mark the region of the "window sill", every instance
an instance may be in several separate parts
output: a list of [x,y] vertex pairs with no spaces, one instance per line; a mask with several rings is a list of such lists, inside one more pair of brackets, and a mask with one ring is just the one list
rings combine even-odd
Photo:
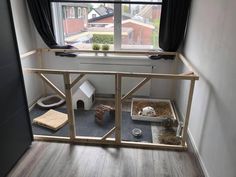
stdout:
[[93,53],[88,53],[80,53],[75,57],[58,57],[57,55],[56,59],[63,60],[67,60],[71,61],[78,60],[79,63],[82,64],[93,64],[112,65],[124,65],[143,66],[154,66],[158,65],[162,63],[169,64],[173,63],[173,60],[152,60],[148,58],[150,57],[143,55],[144,56],[136,55],[132,55],[116,54],[112,54],[110,53],[106,55],[102,53],[98,53],[97,55]]
[[145,60],[149,59],[148,56],[143,56],[133,55],[129,55],[113,54],[104,54],[100,53],[96,54],[92,53],[80,53],[82,54],[77,54],[76,58],[84,58],[91,59],[89,58],[96,59],[94,58],[99,59],[104,59],[111,60],[115,59],[124,60]]
[[81,64],[101,64],[110,65],[114,64],[119,65],[153,65],[153,61],[148,58],[148,56],[129,55],[111,54],[103,55],[105,54],[99,53],[97,55],[93,53],[82,53],[80,54],[76,54],[78,55],[74,58],[79,60]]

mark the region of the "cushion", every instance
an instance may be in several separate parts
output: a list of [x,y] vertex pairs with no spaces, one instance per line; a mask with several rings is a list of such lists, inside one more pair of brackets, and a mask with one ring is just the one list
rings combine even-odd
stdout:
[[64,126],[68,121],[68,119],[67,114],[56,111],[52,109],[51,109],[42,115],[34,119],[33,122],[34,123],[39,125],[56,131],[57,130]]

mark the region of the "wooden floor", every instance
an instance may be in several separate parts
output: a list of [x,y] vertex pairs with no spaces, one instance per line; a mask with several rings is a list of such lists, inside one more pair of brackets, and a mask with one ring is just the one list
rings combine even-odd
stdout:
[[8,177],[202,177],[200,171],[197,167],[193,154],[187,151],[185,152],[168,151],[158,150],[136,149],[132,148],[118,148],[75,145],[60,143],[55,143],[39,142],[35,141],[31,147],[19,161],[9,174]]

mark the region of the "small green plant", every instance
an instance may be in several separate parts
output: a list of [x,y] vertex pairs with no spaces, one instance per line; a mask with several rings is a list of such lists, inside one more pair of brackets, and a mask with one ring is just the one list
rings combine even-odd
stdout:
[[104,51],[108,51],[110,47],[109,46],[108,44],[103,44],[102,47],[103,52]]
[[98,44],[93,44],[92,47],[93,50],[100,50],[100,45]]

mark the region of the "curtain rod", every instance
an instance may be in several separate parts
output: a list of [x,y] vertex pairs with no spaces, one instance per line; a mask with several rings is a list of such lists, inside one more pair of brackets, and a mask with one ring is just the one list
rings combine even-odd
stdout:
[[100,0],[94,1],[96,0],[51,0],[51,2],[60,2],[67,3],[65,2],[70,3],[105,3],[120,4],[143,4],[162,5],[162,2],[154,2],[146,1],[148,2],[142,1],[121,1],[123,0],[119,1],[111,0],[111,1],[109,0],[105,1],[107,0],[98,1]]

